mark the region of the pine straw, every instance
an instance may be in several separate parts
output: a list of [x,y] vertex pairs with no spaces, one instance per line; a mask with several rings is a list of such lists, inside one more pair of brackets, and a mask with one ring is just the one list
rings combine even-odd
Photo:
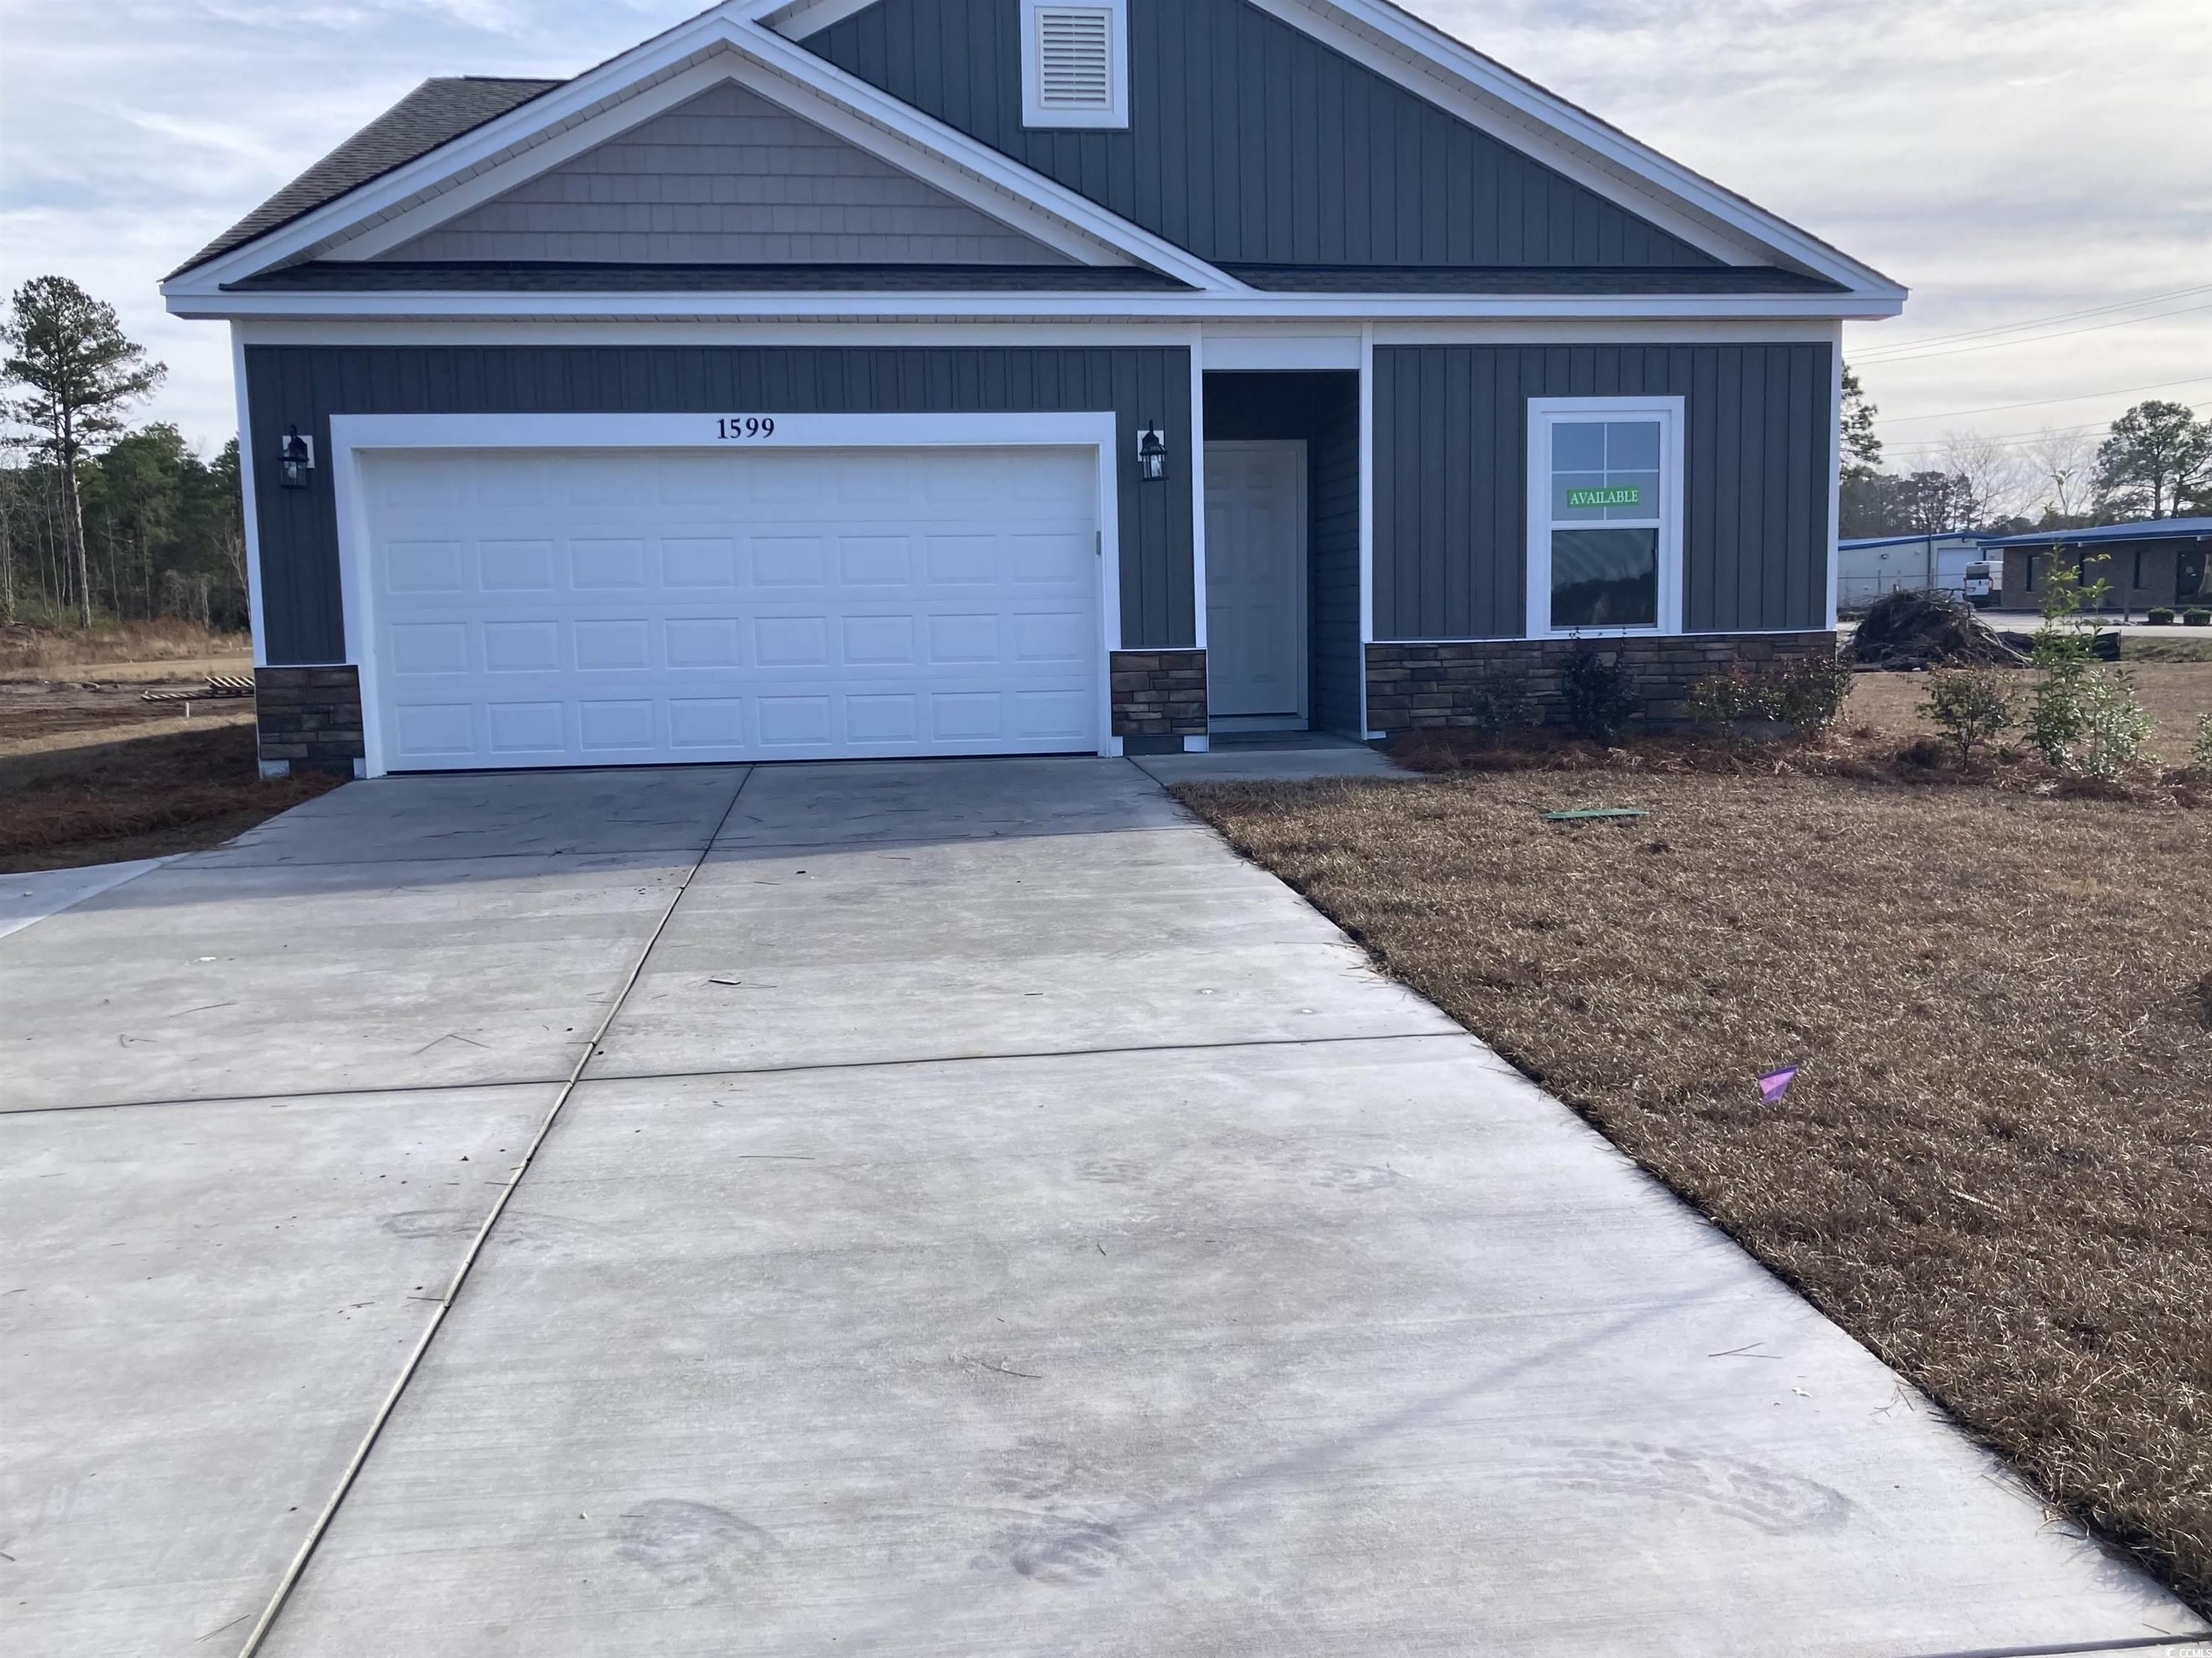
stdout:
[[254,729],[251,723],[201,724],[157,735],[0,759],[0,870],[15,871],[67,867],[161,855],[218,844],[270,816],[336,787],[338,779],[313,773],[265,781],[258,777]]
[[[2212,814],[2166,803],[2050,798],[1981,788],[1906,789],[1833,777],[1589,770],[1455,774],[1414,781],[1188,786],[1176,791],[1241,850],[1300,889],[1396,973],[1576,1108],[2021,1469],[2057,1503],[2136,1553],[2202,1611],[2212,1612]],[[1648,808],[1642,823],[1547,826],[1541,810],[1611,805]],[[1805,1070],[1781,1105],[1762,1106],[1753,1078],[1790,1063]]]

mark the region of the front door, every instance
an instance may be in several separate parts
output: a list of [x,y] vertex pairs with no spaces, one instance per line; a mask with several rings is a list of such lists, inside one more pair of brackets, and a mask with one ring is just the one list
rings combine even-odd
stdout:
[[1210,723],[1215,729],[1304,728],[1308,722],[1306,584],[1305,444],[1303,441],[1210,442],[1205,447],[1208,699]]

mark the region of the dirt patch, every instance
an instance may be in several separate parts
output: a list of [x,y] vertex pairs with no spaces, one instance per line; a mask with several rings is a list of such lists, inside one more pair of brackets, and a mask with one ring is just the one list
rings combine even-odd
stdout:
[[[1244,851],[1292,883],[1401,977],[1559,1095],[2014,1463],[2055,1502],[2133,1551],[2203,1611],[2212,1607],[2212,814],[2169,805],[2043,797],[1985,789],[1910,789],[1827,776],[1628,772],[1616,769],[1454,775],[1404,782],[1187,786],[1176,791]],[[1641,807],[1643,821],[1554,826],[1545,810]],[[1790,1064],[1804,1069],[1783,1100],[1763,1104],[1754,1078]]]
[[205,689],[204,676],[182,680],[167,678],[125,684],[0,680],[0,757],[95,745],[102,741],[198,727],[208,722],[252,723],[254,708],[252,698],[195,699],[188,704],[145,702],[143,692],[149,689],[195,691]]
[[245,721],[194,722],[156,735],[88,742],[70,738],[66,746],[0,755],[0,872],[65,868],[190,850],[220,844],[267,818],[329,790],[339,780],[314,773],[266,781],[258,776],[254,732],[249,715]]

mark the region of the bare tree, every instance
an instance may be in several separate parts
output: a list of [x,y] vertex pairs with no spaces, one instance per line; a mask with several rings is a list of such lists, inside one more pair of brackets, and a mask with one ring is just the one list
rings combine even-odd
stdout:
[[2027,465],[2045,497],[2045,516],[2072,521],[2087,516],[2094,496],[2097,444],[2094,439],[2086,432],[2046,430],[2022,447]]
[[157,387],[167,370],[123,334],[114,308],[94,299],[66,277],[42,276],[17,290],[0,334],[6,352],[0,375],[25,393],[5,403],[4,416],[39,434],[30,443],[51,457],[60,475],[69,552],[82,626],[92,625],[92,594],[76,472],[90,440],[124,430],[124,411]]
[[1981,527],[2013,514],[2029,497],[2034,486],[2022,455],[1981,433],[1955,430],[1945,434],[1940,452],[1940,466],[1960,494],[1956,515],[1960,527]]

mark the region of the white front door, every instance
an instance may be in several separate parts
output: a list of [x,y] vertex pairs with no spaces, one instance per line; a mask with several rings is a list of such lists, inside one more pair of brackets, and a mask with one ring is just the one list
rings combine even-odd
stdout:
[[1096,454],[1077,448],[827,448],[734,450],[516,448],[368,452],[362,464],[372,598],[373,764],[398,771],[1098,751],[1102,701]]
[[1307,543],[1305,499],[1306,446],[1303,441],[1208,442],[1205,453],[1208,699],[1210,722],[1217,728],[1301,728],[1308,722],[1306,598]]

